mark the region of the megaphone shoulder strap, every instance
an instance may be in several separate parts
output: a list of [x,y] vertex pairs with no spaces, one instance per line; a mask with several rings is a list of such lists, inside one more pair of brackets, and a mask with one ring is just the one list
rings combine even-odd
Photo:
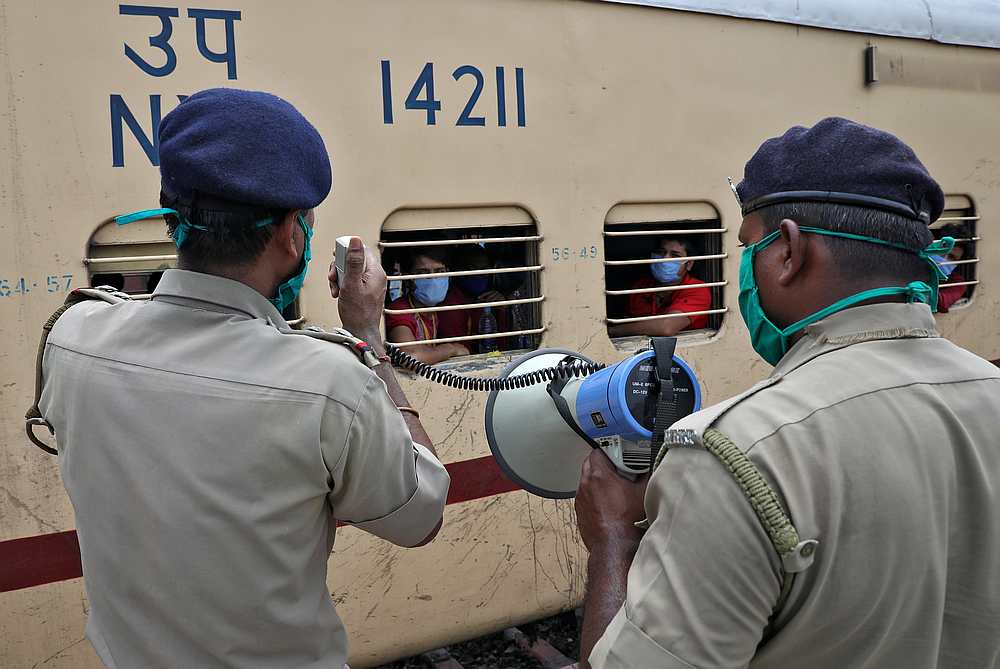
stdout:
[[665,432],[677,419],[676,399],[672,373],[673,358],[676,347],[676,337],[654,337],[650,341],[655,354],[657,379],[659,383],[659,392],[657,400],[651,442],[649,460],[650,471],[652,471],[656,457],[663,445]]

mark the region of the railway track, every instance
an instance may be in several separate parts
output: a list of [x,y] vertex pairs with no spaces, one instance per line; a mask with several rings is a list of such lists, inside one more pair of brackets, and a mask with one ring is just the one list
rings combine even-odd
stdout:
[[376,669],[576,669],[577,661],[568,656],[576,654],[579,642],[579,612],[568,612],[519,627],[511,627],[494,634],[426,652],[420,655],[377,667]]

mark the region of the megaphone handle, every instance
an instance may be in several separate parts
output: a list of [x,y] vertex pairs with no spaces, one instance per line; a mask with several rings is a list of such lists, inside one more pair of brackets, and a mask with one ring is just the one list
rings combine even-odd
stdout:
[[549,383],[546,387],[547,392],[556,407],[557,411],[567,425],[588,444],[593,448],[600,449],[600,445],[581,429],[574,418],[571,410],[561,393],[569,379],[567,378],[557,378]]
[[624,470],[613,461],[599,444],[582,430],[574,419],[566,400],[562,397],[561,393],[569,379],[556,379],[548,384],[546,389],[554,404],[559,414],[570,428],[588,444],[593,448],[600,451],[602,455],[615,465],[615,471],[621,476],[633,482],[639,478],[639,474]]

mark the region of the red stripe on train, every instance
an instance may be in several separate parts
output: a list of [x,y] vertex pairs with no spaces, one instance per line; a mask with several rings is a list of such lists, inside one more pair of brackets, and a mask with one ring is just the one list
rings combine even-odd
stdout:
[[[78,538],[75,530],[45,534],[0,542],[0,592],[22,589],[82,577],[82,571]],[[450,463],[446,465],[452,480],[447,503],[452,504],[518,490],[519,486],[506,478],[492,457],[485,457]]]
[[81,577],[82,573],[78,539],[75,530],[71,530],[0,542],[0,592],[32,587],[48,583]]

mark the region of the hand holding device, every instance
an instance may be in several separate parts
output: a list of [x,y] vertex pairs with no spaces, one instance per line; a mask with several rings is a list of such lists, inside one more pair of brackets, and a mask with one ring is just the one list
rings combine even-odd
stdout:
[[341,236],[336,239],[335,254],[335,267],[339,277],[345,277],[347,268],[347,259],[352,237],[348,236]]
[[329,276],[331,295],[338,300],[338,309],[343,326],[354,335],[374,346],[381,347],[382,337],[379,329],[386,288],[386,275],[373,251],[366,248],[359,237],[345,236],[337,239],[334,261],[331,265]]

